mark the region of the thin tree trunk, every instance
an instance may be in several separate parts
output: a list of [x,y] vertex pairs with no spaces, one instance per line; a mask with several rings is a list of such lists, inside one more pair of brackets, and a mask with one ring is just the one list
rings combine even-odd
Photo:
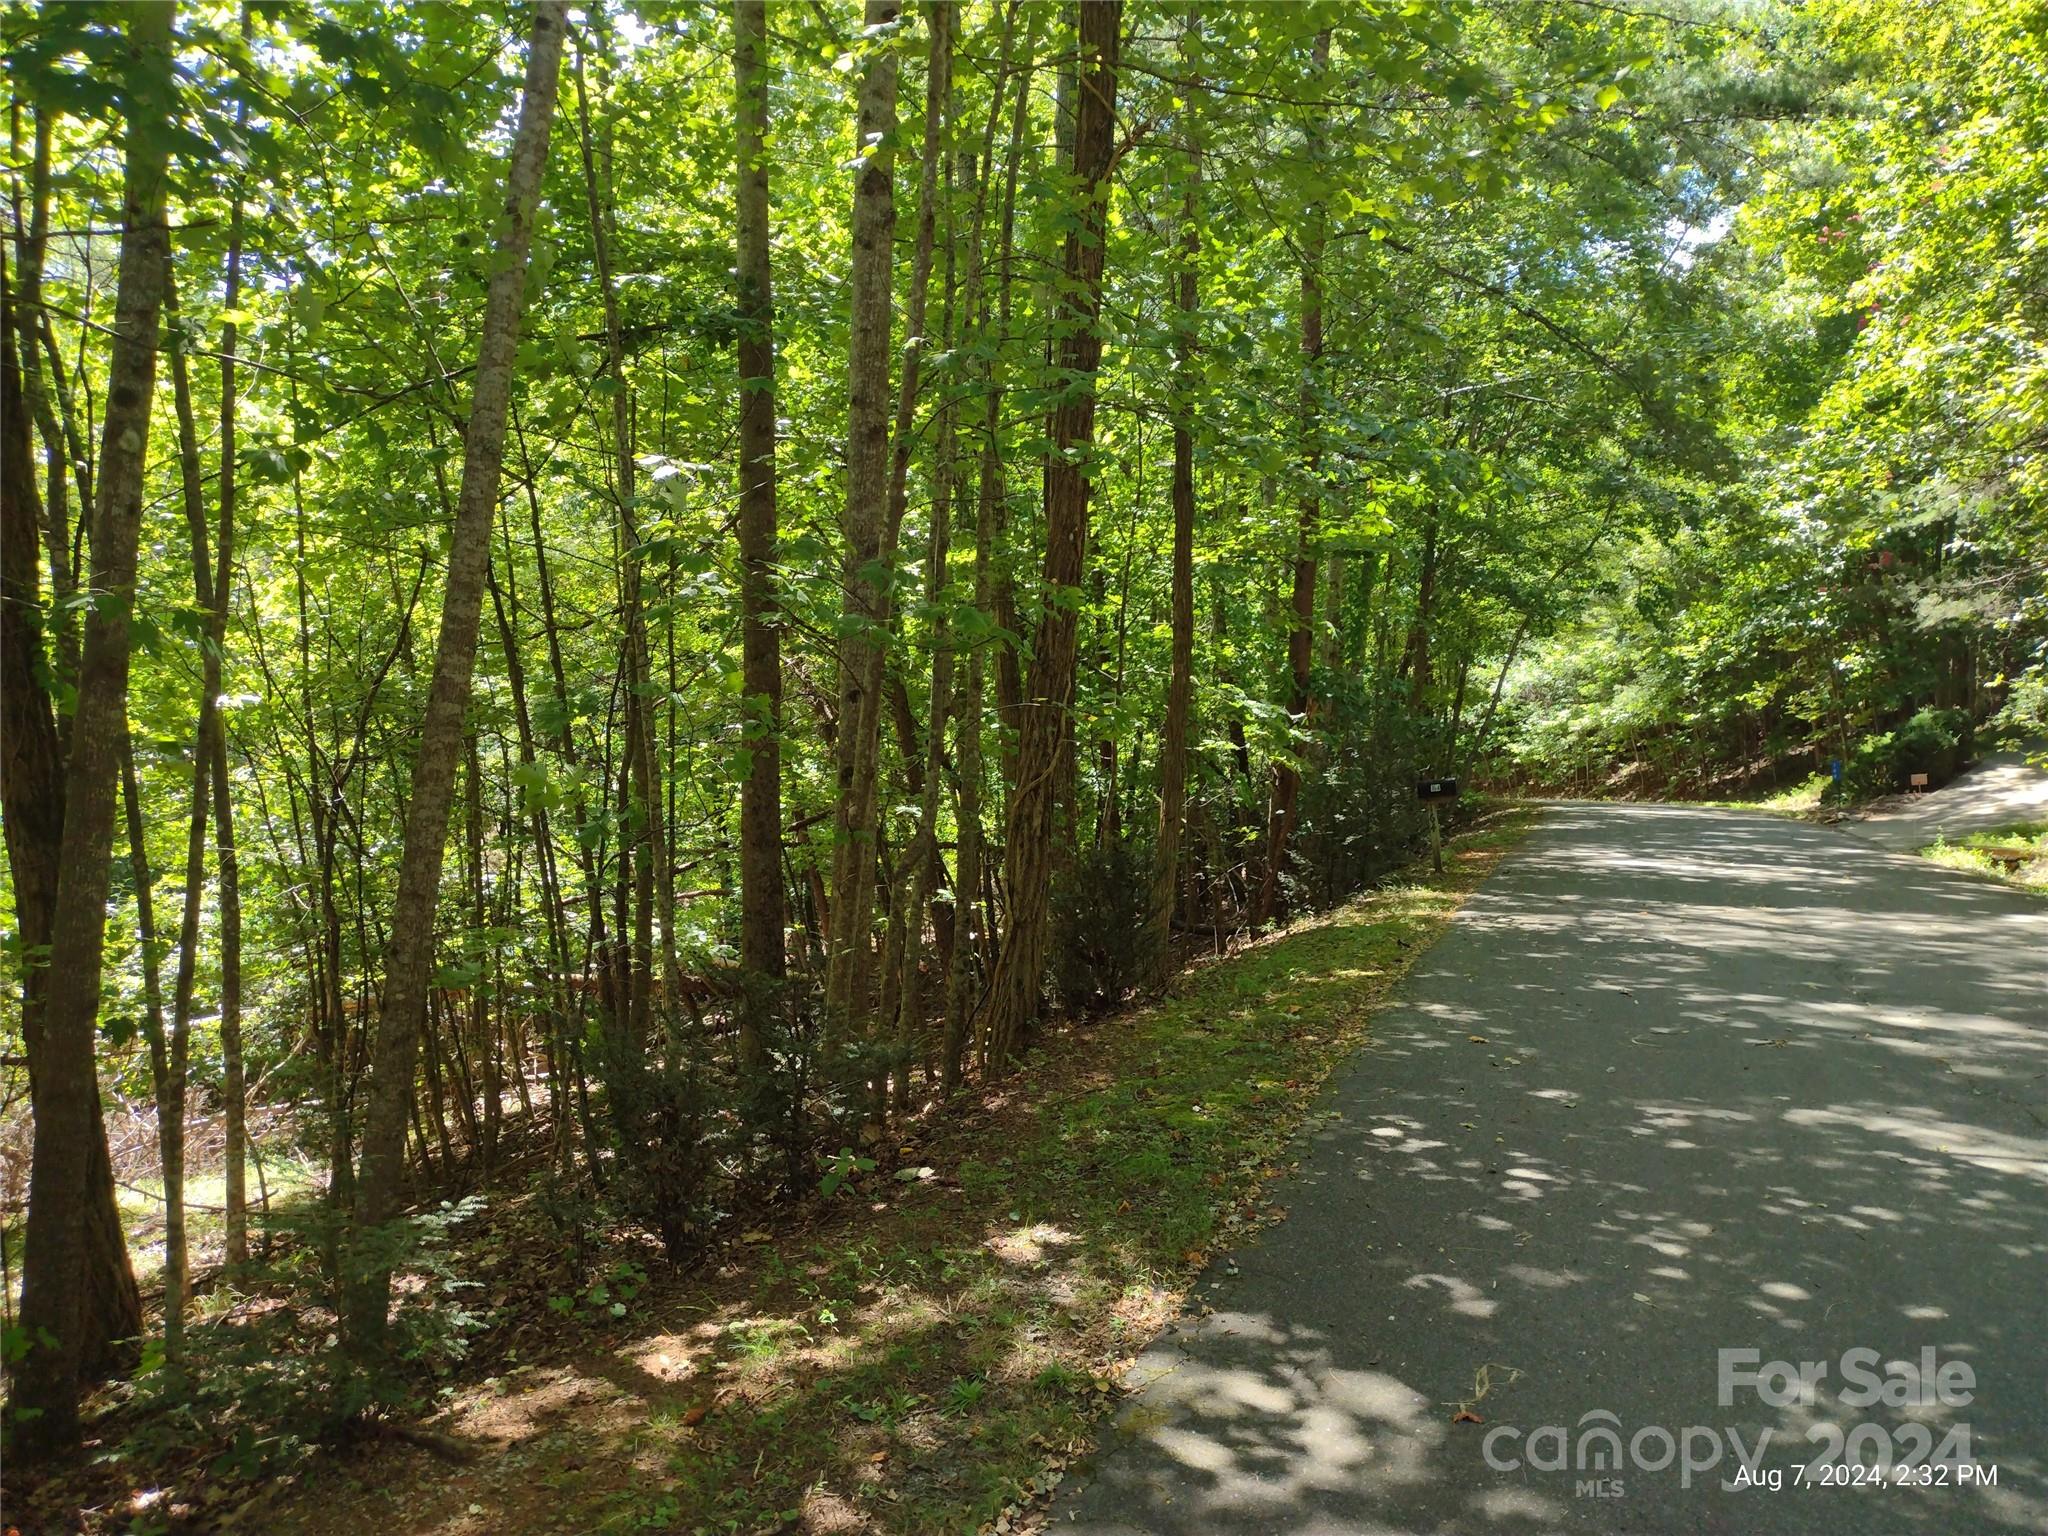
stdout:
[[1530,622],[1526,614],[1520,622],[1493,686],[1485,712],[1474,734],[1471,755],[1476,761],[1484,749],[1504,690],[1505,683],[1529,630]]
[[[37,109],[33,139],[28,237],[20,243],[17,337],[19,380],[28,415],[44,438],[49,459],[48,499],[42,532],[48,550],[53,594],[60,606],[46,618],[55,640],[55,661],[63,678],[73,677],[77,667],[76,626],[64,607],[72,592],[75,565],[68,504],[71,482],[71,447],[77,440],[76,428],[68,419],[60,425],[45,385],[37,340],[47,323],[41,288],[48,236],[52,172],[52,112],[46,107]],[[89,488],[89,476],[80,468],[78,485]],[[90,508],[89,498],[81,491],[81,505]],[[49,354],[53,368],[58,364],[53,347]],[[33,475],[23,486],[33,486]]]
[[[465,1084],[477,1091],[482,1113],[472,1128],[484,1172],[487,1176],[495,1161],[502,1108],[501,1056],[496,1048],[492,1005],[495,995],[494,968],[486,969],[480,953],[471,953],[477,969],[466,999],[471,1048],[477,1057],[473,1079]],[[477,735],[473,731],[465,744],[464,792],[466,876],[472,932],[484,932],[494,926],[485,891],[485,828],[482,769]]]
[[1324,669],[1333,678],[1342,675],[1348,659],[1347,638],[1344,627],[1344,617],[1347,570],[1346,556],[1342,550],[1332,549],[1325,554],[1323,572],[1323,612],[1321,662]]
[[130,864],[135,888],[138,944],[144,988],[144,1022],[156,1108],[160,1168],[164,1189],[164,1356],[174,1371],[183,1358],[184,1308],[189,1269],[184,1184],[185,1149],[183,1055],[174,1037],[167,1036],[161,985],[162,940],[154,916],[154,883],[131,739],[123,739],[121,770]]
[[[1152,928],[1151,981],[1163,986],[1173,970],[1171,934],[1180,847],[1186,815],[1187,744],[1192,702],[1192,656],[1195,625],[1192,546],[1196,511],[1193,457],[1195,417],[1202,157],[1193,119],[1193,102],[1197,86],[1190,82],[1187,89],[1188,156],[1181,212],[1173,364],[1173,461],[1171,495],[1174,523],[1172,550],[1170,667],[1160,761],[1160,806],[1150,910]],[[1181,53],[1186,63],[1200,37],[1200,13],[1190,11],[1184,24]]]
[[[997,711],[998,782],[1004,789],[1007,809],[1009,787],[1015,783],[1015,735],[1021,719],[1023,689],[1013,571],[1008,536],[1008,498],[1000,432],[1003,395],[1001,362],[993,358],[986,407],[985,453],[994,463],[994,498],[989,507],[991,530],[990,608],[1002,637],[995,650]],[[1051,7],[1028,5],[1021,79],[1014,109],[999,236],[999,306],[997,347],[1008,340],[1012,306],[1017,189],[1031,117],[1030,81],[1035,67],[1040,22]]]
[[[566,1162],[568,1151],[566,1139],[567,1065],[561,1045],[572,1010],[569,991],[568,924],[545,798],[537,792],[527,798],[537,861],[546,934],[549,975],[549,1005],[559,1024],[550,1037],[550,1105],[558,1151]],[[494,575],[488,578],[513,706],[521,769],[531,776],[537,763],[534,734],[516,628],[516,587],[510,609]],[[507,543],[508,585],[510,568],[509,539]]]
[[1401,669],[1409,680],[1409,705],[1411,712],[1419,712],[1432,680],[1431,644],[1436,590],[1439,571],[1439,522],[1433,509],[1425,533],[1422,562],[1418,578],[1416,612],[1404,650]]
[[[844,615],[839,641],[839,702],[835,748],[837,785],[825,1000],[829,1041],[847,1038],[865,1015],[876,843],[870,814],[878,763],[883,649],[888,618],[887,534],[890,476],[888,396],[895,210],[894,175],[898,67],[894,49],[885,38],[869,45],[857,107],[857,148],[861,157],[853,206],[849,341],[849,404],[845,510]],[[898,13],[897,0],[866,0],[868,36],[894,26]],[[921,343],[914,327],[908,332],[912,348]]]
[[[1300,262],[1300,371],[1299,412],[1304,481],[1300,499],[1296,550],[1293,564],[1288,643],[1291,695],[1289,709],[1299,732],[1312,730],[1314,707],[1311,685],[1321,492],[1320,362],[1324,347],[1321,269],[1326,238],[1321,186],[1305,221]],[[1295,833],[1302,781],[1298,753],[1291,748],[1276,766],[1272,814],[1262,882],[1252,919],[1256,928],[1270,922],[1282,909],[1281,885]],[[1317,79],[1327,72],[1332,32],[1325,27],[1314,40],[1311,70]],[[1321,160],[1321,133],[1310,129],[1310,160]]]
[[1446,771],[1456,761],[1458,740],[1469,674],[1470,656],[1461,656],[1457,670],[1449,719],[1448,740],[1446,755]]
[[[541,615],[558,726],[553,745],[566,764],[573,768],[579,761],[572,725],[572,712],[551,570],[547,554],[535,477],[522,431],[520,441],[523,475],[541,604]],[[624,1002],[614,994],[608,953],[609,941],[603,913],[601,880],[595,851],[585,833],[589,816],[579,775],[571,792],[572,835],[582,879],[587,914],[589,953],[596,957],[602,995],[614,1009]],[[583,1105],[580,1035],[569,1036],[578,1059],[579,1106]],[[585,1141],[594,1180],[598,1178],[595,1146]],[[587,1132],[590,1124],[587,1112],[581,1115]]]
[[[766,137],[769,123],[765,0],[735,0],[735,55],[737,282],[742,329],[737,346],[741,396],[738,537],[741,562],[743,737],[749,755],[740,808],[741,966],[752,976],[779,980],[785,973],[780,744],[782,701],[779,603],[774,572],[777,555],[776,414],[774,324]],[[739,1053],[743,1070],[756,1073],[763,1059],[755,998],[739,1013]]]
[[1038,623],[1017,755],[1005,850],[1009,905],[1005,936],[986,1006],[985,1050],[992,1066],[1009,1062],[1025,1042],[1037,1017],[1048,934],[1055,783],[1062,744],[1069,736],[1076,639],[1075,593],[1085,573],[1097,374],[1102,350],[1100,318],[1122,0],[1081,0],[1079,11],[1080,84],[1075,127],[1073,168],[1079,207],[1065,244],[1057,330],[1062,387],[1050,426],[1051,450],[1045,470],[1046,553],[1043,570],[1044,607]]
[[[897,1077],[897,1109],[907,1112],[909,1057],[922,1029],[924,998],[918,971],[927,908],[942,868],[938,839],[938,817],[943,777],[945,724],[951,705],[953,658],[951,634],[944,604],[949,552],[954,450],[953,408],[950,399],[940,405],[930,474],[932,503],[925,576],[925,601],[932,615],[930,679],[922,782],[917,827],[907,854],[908,892],[895,1033],[904,1058]],[[932,241],[937,198],[947,201],[947,264],[939,345],[946,350],[953,346],[955,246],[950,208],[953,187],[946,145],[951,93],[953,6],[946,0],[933,0],[930,16],[930,59],[927,79],[925,188],[928,207],[920,214],[920,243]],[[898,447],[899,462],[907,459],[908,435]]]
[[433,676],[419,738],[408,806],[357,1191],[356,1231],[370,1240],[352,1278],[348,1320],[351,1344],[361,1352],[380,1349],[388,1307],[389,1263],[370,1236],[397,1214],[403,1170],[405,1126],[434,950],[435,912],[455,771],[460,754],[501,470],[533,221],[550,138],[567,17],[565,0],[539,0],[534,17],[518,124],[507,169],[505,203],[496,241],[497,257],[483,319],[475,383],[465,435],[463,479],[448,552],[446,587]]
[[[223,1063],[224,1195],[225,1259],[232,1268],[247,1262],[246,1085],[241,1025],[241,909],[238,859],[227,770],[225,721],[216,708],[210,748],[219,891],[221,1013],[220,1023]],[[219,502],[212,626],[216,649],[224,645],[232,581],[235,535],[238,386],[235,361],[239,339],[239,326],[231,319],[222,323],[219,440]],[[244,209],[239,183],[231,205],[223,307],[232,315],[240,305]],[[246,124],[247,106],[245,99],[237,107],[237,126]],[[249,36],[250,14],[245,8],[242,20],[244,40]]]
[[621,859],[630,859],[633,908],[628,1037],[637,1052],[647,1043],[651,1018],[657,923],[663,976],[673,996],[679,975],[673,940],[674,885],[668,857],[660,778],[655,766],[653,725],[648,705],[651,658],[642,603],[643,560],[634,504],[634,417],[611,252],[616,220],[612,203],[600,193],[600,175],[579,46],[576,67],[579,138],[588,212],[604,317],[608,376],[611,380],[613,475],[623,566],[621,605],[625,627],[625,708],[629,831],[622,844]]
[[30,1456],[75,1440],[90,1254],[87,1212],[98,1094],[94,1057],[115,810],[126,718],[132,607],[161,303],[169,256],[165,204],[173,14],[172,0],[143,0],[129,10],[128,61],[137,85],[128,95],[125,206],[109,389],[91,538],[93,604],[85,622],[66,780],[63,832],[50,946],[50,975],[36,1088],[36,1112],[19,1326],[37,1344],[16,1367],[13,1400],[19,1431],[17,1450]]
[[[987,646],[977,643],[968,656],[966,681],[956,715],[957,847],[955,865],[955,910],[941,1050],[941,1088],[948,1093],[961,1083],[973,1015],[981,945],[975,941],[987,925],[976,918],[983,877],[983,731]],[[983,140],[973,213],[973,245],[968,291],[980,343],[989,354],[999,347],[1009,311],[1008,245],[1013,224],[1014,190],[1028,111],[1028,86],[1036,29],[1035,16],[1029,25],[1012,114],[1002,231],[1001,318],[991,328],[987,270],[986,208],[994,174],[993,145],[1012,61],[1017,5],[1013,0],[1004,13],[1000,63]],[[975,528],[975,607],[983,616],[992,613],[996,507],[1002,493],[999,392],[993,355],[983,361],[980,385],[984,395],[984,422]]]
[[[175,1364],[181,1359],[185,1302],[189,1280],[184,1201],[184,1122],[191,1025],[205,868],[214,738],[220,727],[217,702],[221,692],[221,652],[225,631],[225,591],[217,603],[215,574],[210,567],[203,478],[187,361],[174,341],[170,350],[182,493],[187,521],[195,603],[207,617],[192,763],[193,777],[187,824],[184,877],[165,1074],[157,1086],[166,1206],[165,1357]],[[164,298],[167,332],[175,329],[176,297],[175,277],[167,275]]]

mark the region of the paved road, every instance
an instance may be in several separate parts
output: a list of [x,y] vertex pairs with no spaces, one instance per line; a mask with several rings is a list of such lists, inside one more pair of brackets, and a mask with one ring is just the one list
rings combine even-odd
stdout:
[[1842,823],[1842,829],[1881,847],[1912,852],[1930,845],[1945,834],[1952,839],[1968,833],[1988,831],[2016,824],[2048,820],[2048,773],[2034,765],[2044,753],[2039,743],[2030,750],[1991,754],[1933,793],[1890,797],[1869,813]]
[[[2048,1530],[2048,903],[1799,822],[1666,806],[1558,806],[1428,953],[1332,1094],[1283,1198],[1292,1215],[1203,1281],[1213,1313],[1186,1321],[1141,1360],[1132,1397],[1078,1490],[1055,1507],[1052,1530],[1102,1536],[1352,1536],[1356,1533],[1952,1533]],[[1975,1476],[1996,1465],[1997,1487],[1818,1486],[1791,1477],[1864,1423],[1859,1448],[1896,1443],[1901,1457],[1967,1424]],[[1856,1350],[1970,1369],[1975,1390],[1929,1372],[1917,1406],[1853,1406]],[[1810,1402],[1769,1403],[1740,1381],[1720,1403],[1720,1350],[1827,1366]],[[1558,1469],[1557,1425],[1577,1438],[1606,1412],[1625,1438],[1618,1497],[1592,1463]],[[1773,1438],[1757,1466],[1786,1474],[1783,1489],[1721,1487],[1768,1429]],[[1663,1428],[1704,1470],[1665,1467]]]

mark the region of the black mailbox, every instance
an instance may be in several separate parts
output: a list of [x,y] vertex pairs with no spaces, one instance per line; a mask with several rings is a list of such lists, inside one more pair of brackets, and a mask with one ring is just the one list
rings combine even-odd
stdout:
[[1418,799],[1424,802],[1455,799],[1458,793],[1458,781],[1454,778],[1420,779],[1417,784]]

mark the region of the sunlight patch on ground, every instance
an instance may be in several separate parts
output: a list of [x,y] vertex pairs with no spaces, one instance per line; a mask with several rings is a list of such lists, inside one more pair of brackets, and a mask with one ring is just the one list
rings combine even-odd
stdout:
[[1075,1235],[1049,1223],[1034,1223],[1006,1232],[997,1233],[988,1239],[985,1246],[999,1258],[1010,1265],[1028,1265],[1046,1262],[1048,1250],[1071,1247],[1080,1241]]

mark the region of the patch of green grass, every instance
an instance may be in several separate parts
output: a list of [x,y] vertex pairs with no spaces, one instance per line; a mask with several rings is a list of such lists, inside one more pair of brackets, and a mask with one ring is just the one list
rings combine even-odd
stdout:
[[1687,802],[1711,808],[1748,810],[1808,820],[1820,810],[1823,795],[1831,782],[1827,774],[1815,774],[1801,783],[1746,798]]
[[1984,831],[1965,834],[1958,840],[1958,846],[1969,848],[2012,847],[2030,847],[2038,853],[2048,851],[2048,821],[2026,821]]
[[[1961,835],[1953,842],[1944,837],[1922,851],[1923,856],[1947,867],[1988,875],[2019,889],[2048,893],[2048,822],[2029,821]],[[2022,854],[2031,855],[2023,860],[2015,857]]]

